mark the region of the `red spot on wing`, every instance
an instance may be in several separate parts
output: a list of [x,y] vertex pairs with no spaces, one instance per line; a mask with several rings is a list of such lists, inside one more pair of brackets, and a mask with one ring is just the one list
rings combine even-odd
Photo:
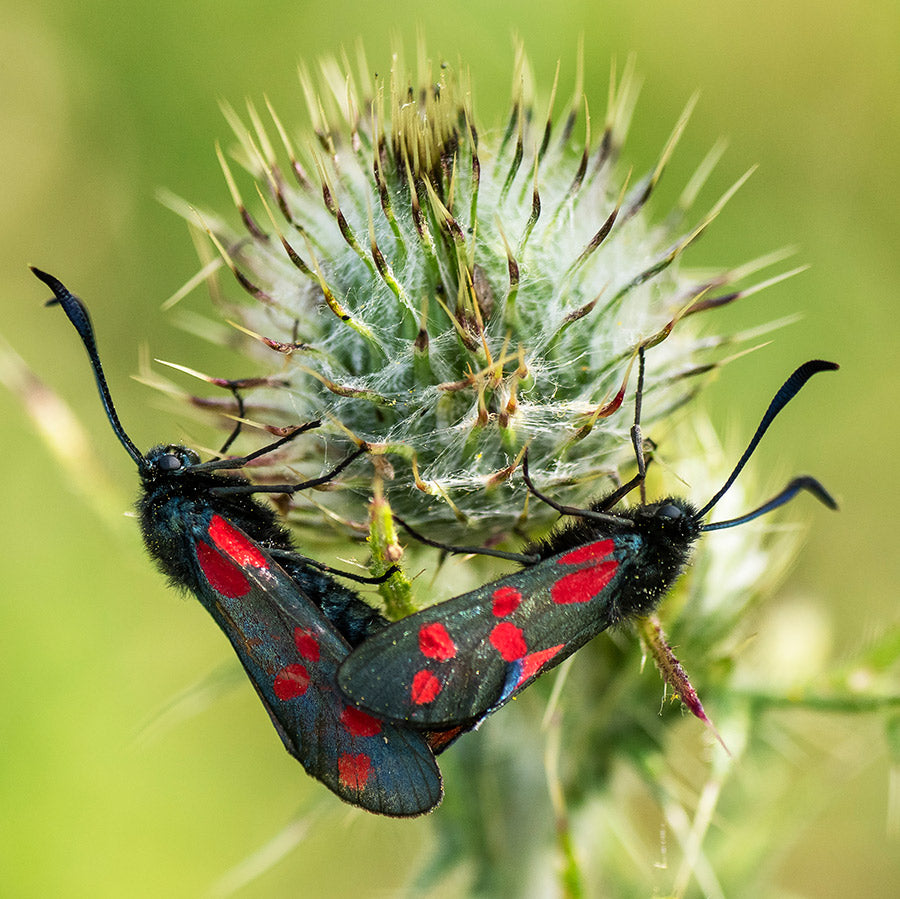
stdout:
[[353,790],[363,790],[372,771],[372,762],[370,757],[363,753],[355,755],[345,753],[338,758],[338,773],[341,784],[346,788]]
[[456,646],[443,624],[437,622],[422,627],[419,632],[418,641],[420,650],[426,657],[440,661],[446,661],[454,657],[456,653]]
[[308,630],[303,628],[298,627],[294,629],[294,641],[299,654],[305,659],[311,662],[315,662],[319,661],[320,655],[320,649],[318,641],[314,634]]
[[438,695],[442,689],[442,685],[439,679],[432,673],[426,669],[422,669],[416,673],[413,679],[411,687],[411,696],[412,702],[416,705],[423,705],[432,702]]
[[541,668],[561,650],[565,644],[560,644],[550,648],[532,653],[522,658],[520,675],[517,682],[516,689],[527,680],[539,672]]
[[607,539],[576,548],[562,556],[557,560],[557,564],[576,564],[584,562],[599,561],[612,553],[614,548],[614,543],[612,539]]
[[504,617],[510,614],[516,610],[520,604],[522,599],[522,594],[515,588],[505,586],[497,589],[492,596],[492,612],[495,617]]
[[231,558],[240,566],[250,566],[261,569],[268,569],[268,564],[260,549],[248,538],[234,527],[225,519],[215,513],[211,520],[208,533],[213,542],[220,550]]
[[307,691],[310,681],[310,676],[305,666],[301,664],[291,664],[282,669],[276,676],[273,685],[273,689],[277,698],[284,701],[302,696]]
[[381,722],[372,716],[354,707],[346,707],[341,715],[341,723],[350,735],[360,737],[369,737],[377,735],[381,730]]
[[527,653],[527,645],[521,629],[509,622],[500,622],[492,629],[489,640],[491,644],[500,654],[505,661],[510,662],[520,659]]
[[202,541],[198,541],[196,548],[197,561],[204,575],[212,588],[219,593],[229,598],[236,598],[246,595],[250,589],[249,583],[240,569],[227,559],[222,557],[217,551]]
[[614,560],[609,560],[598,565],[575,571],[561,577],[551,588],[551,598],[555,604],[567,604],[588,602],[597,596],[607,585],[614,575],[618,567],[618,562]]

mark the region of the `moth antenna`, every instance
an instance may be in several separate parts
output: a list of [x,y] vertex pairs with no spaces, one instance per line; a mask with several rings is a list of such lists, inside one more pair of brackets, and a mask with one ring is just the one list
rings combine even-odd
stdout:
[[[798,367],[788,378],[774,396],[749,444],[723,486],[695,516],[696,520],[703,518],[717,503],[733,484],[753,453],[774,419],[787,404],[802,388],[811,377],[819,372],[839,370],[839,364],[822,360],[810,360]],[[799,489],[808,489],[820,498],[825,504],[836,508],[834,501],[817,482],[812,479],[797,478],[779,495],[759,509],[740,519],[735,519],[734,523],[751,519],[788,501]],[[817,489],[811,487],[810,482],[816,484]],[[707,525],[703,530],[715,529]]]
[[57,278],[30,265],[32,273],[53,291],[54,297],[46,302],[47,306],[59,304],[78,333],[87,352],[107,417],[117,437],[140,469],[144,468],[145,464],[144,456],[129,437],[121,424],[114,406],[98,353],[94,331],[87,308],[81,300],[70,292]]
[[805,490],[811,493],[821,502],[832,510],[838,510],[838,505],[825,488],[815,479],[809,476],[799,476],[791,481],[781,492],[758,508],[737,518],[705,525],[700,530],[705,532],[733,527],[750,521],[777,508],[789,501],[801,490]]

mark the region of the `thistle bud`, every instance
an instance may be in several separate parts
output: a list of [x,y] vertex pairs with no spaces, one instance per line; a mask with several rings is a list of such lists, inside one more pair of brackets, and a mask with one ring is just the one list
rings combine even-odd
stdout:
[[[493,543],[548,527],[557,513],[530,497],[519,472],[526,447],[533,482],[569,504],[583,504],[618,480],[636,460],[631,442],[633,365],[639,347],[648,349],[643,430],[656,435],[673,412],[695,395],[733,337],[701,336],[699,314],[746,294],[732,286],[759,266],[694,276],[681,266],[681,255],[711,222],[735,188],[703,214],[690,208],[712,163],[706,160],[671,213],[654,217],[648,203],[692,111],[689,103],[650,173],[637,177],[619,157],[637,94],[632,68],[611,76],[608,105],[599,124],[578,82],[568,104],[556,104],[557,84],[541,103],[533,95],[526,57],[519,51],[514,68],[512,103],[505,127],[486,131],[476,118],[470,84],[445,65],[433,71],[423,58],[413,79],[397,55],[387,76],[373,76],[363,59],[359,76],[326,61],[318,89],[309,73],[301,73],[313,132],[297,141],[269,104],[264,115],[251,103],[244,118],[227,111],[238,140],[233,162],[218,154],[239,214],[228,221],[205,213],[202,218],[220,257],[246,296],[225,302],[228,318],[238,322],[237,339],[266,375],[244,397],[246,417],[281,426],[322,417],[327,445],[304,439],[260,460],[254,478],[282,482],[285,464],[307,473],[364,442],[373,454],[341,477],[327,493],[295,496],[292,518],[320,538],[322,515],[367,530],[363,500],[377,496],[410,525],[450,542]],[[661,448],[670,463],[679,456],[677,445]]]

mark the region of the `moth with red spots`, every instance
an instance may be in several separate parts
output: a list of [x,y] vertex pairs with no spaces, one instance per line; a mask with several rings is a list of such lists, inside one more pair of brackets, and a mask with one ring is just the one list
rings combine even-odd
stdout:
[[785,503],[804,489],[832,509],[837,506],[824,487],[811,477],[796,477],[778,495],[752,512],[732,520],[705,525],[702,521],[733,483],[777,414],[815,373],[839,368],[836,364],[815,359],[799,367],[776,393],[752,440],[723,487],[701,510],[675,496],[611,513],[618,501],[643,482],[646,468],[640,429],[640,400],[643,383],[643,353],[641,349],[633,436],[639,472],[632,480],[585,510],[560,505],[537,491],[528,476],[527,455],[522,469],[528,487],[541,499],[575,520],[543,541],[527,547],[521,556],[471,547],[451,547],[423,537],[401,522],[417,539],[453,552],[482,552],[521,561],[523,569],[470,592],[422,610],[369,636],[342,662],[337,683],[352,701],[370,713],[421,729],[457,726],[467,729],[496,710],[609,626],[652,613],[687,565],[693,545],[702,533],[745,523]]
[[387,623],[379,613],[305,557],[297,553],[287,532],[277,524],[275,511],[253,499],[252,493],[291,493],[328,481],[364,451],[358,450],[325,475],[300,484],[258,488],[240,476],[223,477],[221,471],[237,469],[320,423],[312,422],[247,457],[202,461],[190,448],[163,444],[142,455],[120,425],[99,359],[92,325],[86,307],[52,275],[31,269],[55,293],[49,304],[60,304],[86,347],[107,416],[118,438],[138,467],[142,490],[137,506],[146,549],[174,585],[195,594],[228,638],[289,753],[312,775],[349,803],[386,816],[413,816],[432,810],[442,799],[441,776],[432,751],[449,745],[456,732],[427,735],[379,719],[349,703],[336,686],[337,668],[355,644]]

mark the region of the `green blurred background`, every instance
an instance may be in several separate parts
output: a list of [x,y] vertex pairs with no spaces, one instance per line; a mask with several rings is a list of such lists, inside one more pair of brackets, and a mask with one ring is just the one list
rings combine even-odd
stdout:
[[[699,210],[755,162],[760,168],[687,258],[689,265],[732,265],[792,244],[807,273],[717,314],[716,330],[756,325],[797,311],[804,320],[777,333],[771,347],[728,368],[707,394],[725,436],[746,435],[779,378],[803,359],[816,355],[841,361],[843,372],[812,386],[757,455],[759,471],[814,471],[842,501],[840,516],[814,511],[809,541],[790,580],[769,607],[825,609],[832,666],[898,620],[897,479],[889,461],[898,439],[897,383],[900,114],[900,11],[895,0],[854,4],[831,2],[544,2],[276,2],[45,2],[28,6],[0,3],[0,143],[2,336],[72,404],[95,436],[93,454],[130,496],[135,471],[108,431],[81,348],[61,318],[42,309],[46,289],[30,276],[28,262],[52,271],[89,300],[120,412],[138,446],[184,435],[153,392],[131,380],[139,350],[201,369],[231,371],[234,361],[181,332],[157,307],[198,268],[184,224],[154,199],[158,187],[225,211],[231,207],[212,146],[231,140],[217,103],[269,96],[289,126],[307,121],[295,67],[364,39],[371,67],[385,71],[397,37],[412,56],[419,28],[435,58],[464,59],[473,72],[479,127],[499,124],[509,96],[514,33],[523,39],[544,97],[561,58],[563,98],[571,90],[578,37],[584,35],[587,91],[599,131],[611,57],[635,53],[644,86],[624,155],[641,171],[649,167],[690,94],[702,96],[654,208],[663,213],[701,156],[723,134],[730,145]],[[9,392],[0,390],[5,581],[1,604],[0,894],[7,896],[194,896],[279,832],[297,812],[313,809],[321,816],[300,847],[241,895],[393,895],[431,839],[427,820],[398,823],[350,812],[329,797],[284,753],[248,684],[150,740],[135,737],[176,694],[231,660],[225,643],[199,605],[170,592],[143,555],[133,522],[116,528],[85,503]],[[790,895],[900,895],[900,841],[888,796],[890,762],[879,727],[859,716],[869,758],[848,759],[845,776],[822,781],[816,818],[783,860],[776,881]],[[202,290],[188,302],[205,312]]]

